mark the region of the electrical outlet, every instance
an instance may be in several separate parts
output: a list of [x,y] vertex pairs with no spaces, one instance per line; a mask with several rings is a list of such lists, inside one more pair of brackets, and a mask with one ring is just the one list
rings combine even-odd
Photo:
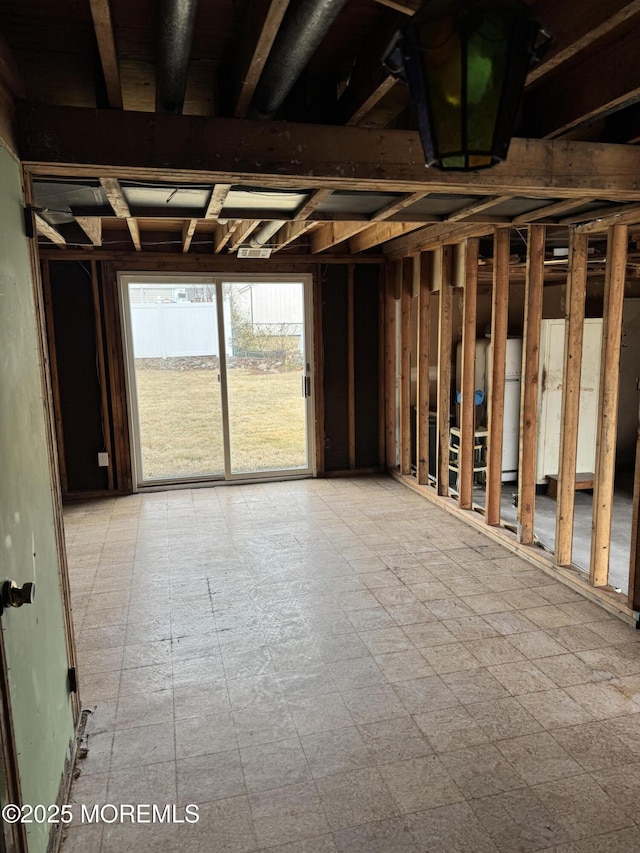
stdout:
[[109,454],[106,452],[98,452],[98,467],[109,467]]

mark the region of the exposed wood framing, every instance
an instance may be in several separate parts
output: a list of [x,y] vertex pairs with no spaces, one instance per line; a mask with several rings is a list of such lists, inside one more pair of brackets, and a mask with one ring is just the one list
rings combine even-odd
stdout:
[[429,194],[424,192],[419,192],[415,193],[408,193],[390,202],[375,212],[371,217],[371,222],[380,222],[389,218],[399,212],[425,198]]
[[380,470],[384,470],[386,463],[386,441],[385,372],[385,283],[384,270],[379,269],[377,286],[378,294],[378,465]]
[[322,277],[320,267],[316,267],[313,279],[313,326],[314,346],[313,350],[314,368],[313,384],[314,392],[315,436],[315,453],[317,474],[322,475],[325,471],[324,391],[322,379],[324,375],[323,349],[322,308]]
[[229,252],[236,251],[239,245],[240,245],[257,229],[260,224],[261,220],[242,220],[231,237],[229,244]]
[[239,117],[246,116],[249,106],[290,0],[252,0],[245,16],[241,30],[241,38],[239,66],[239,77],[235,101],[234,114]]
[[331,222],[321,226],[314,231],[311,240],[311,251],[315,254],[322,252],[346,240],[369,227],[369,221],[361,221],[354,222]]
[[212,190],[205,213],[205,219],[218,219],[226,201],[228,195],[231,189],[231,184],[226,184],[220,183],[213,186]]
[[102,313],[96,261],[91,259],[91,279],[96,341],[96,356],[98,375],[100,384],[101,410],[104,439],[104,449],[107,453],[109,462],[107,473],[108,488],[111,492],[114,487],[113,459],[111,441],[111,427],[109,414],[108,389],[105,362],[105,356],[103,336]]
[[417,482],[425,485],[429,483],[429,426],[430,356],[430,318],[432,258],[430,253],[422,253],[419,257],[420,276],[419,285],[417,335],[417,374],[416,405],[416,448]]
[[451,404],[450,393],[452,361],[453,301],[453,270],[454,252],[452,246],[442,246],[434,254],[434,285],[439,291],[438,337],[437,407],[436,457],[437,485],[437,494],[446,497],[449,493],[449,455]]
[[640,612],[640,409],[638,415],[639,423],[636,447],[633,504],[631,536],[629,583],[628,598],[628,606],[634,610]]
[[349,250],[353,253],[359,253],[387,241],[423,227],[423,223],[380,222],[368,227],[349,240]]
[[61,249],[65,249],[67,244],[64,237],[56,228],[52,226],[42,217],[37,213],[34,214],[35,222],[37,233],[47,238]]
[[492,301],[491,334],[491,366],[489,384],[487,474],[485,520],[488,525],[500,525],[504,412],[504,391],[506,364],[506,346],[508,327],[510,229],[497,228],[494,237],[494,267]]
[[296,212],[293,218],[295,220],[306,220],[309,216],[322,202],[331,195],[331,189],[320,189],[312,191],[307,199]]
[[66,496],[68,492],[68,485],[64,439],[64,430],[61,412],[60,386],[57,365],[57,354],[49,264],[45,261],[42,265],[42,277],[46,327],[48,343],[49,366],[51,377],[52,399],[54,404],[53,409],[57,450],[57,458],[62,494]]
[[411,414],[410,410],[411,396],[411,306],[413,287],[415,257],[408,257],[401,262],[402,268],[400,307],[400,444],[400,469],[403,474],[411,474]]
[[184,220],[182,232],[182,249],[183,253],[187,253],[189,251],[193,237],[195,233],[198,223],[198,219],[192,219],[190,220]]
[[[299,189],[302,177],[308,189],[389,190],[396,192],[446,192],[497,195],[520,194],[557,199],[593,196],[622,201],[640,200],[640,150],[633,146],[513,138],[507,161],[494,169],[464,174],[425,170],[423,151],[417,131],[328,126],[206,117],[22,104],[17,105],[19,142],[23,164],[33,174],[90,176],[204,182],[230,182]],[[202,163],[216,165],[204,170]]]
[[590,582],[596,586],[605,586],[608,581],[614,491],[618,414],[619,386],[619,373],[628,235],[628,228],[624,225],[611,226],[608,234],[602,339],[602,350],[597,423],[597,431],[590,569]]
[[446,222],[455,222],[462,221],[471,217],[475,216],[503,203],[510,200],[512,196],[504,196],[488,197],[483,199],[477,200],[450,214],[446,218]]
[[312,229],[317,228],[317,223],[312,221],[294,221],[292,222],[287,222],[276,234],[273,239],[274,244],[273,253],[277,252]]
[[512,224],[518,225],[531,223],[541,219],[550,219],[557,218],[569,211],[586,205],[598,200],[594,198],[584,198],[582,199],[570,199],[543,206],[543,207],[517,216],[512,219]]
[[109,0],[90,0],[90,6],[99,54],[108,97],[109,107],[116,109],[122,109],[123,105],[118,59],[115,41],[114,30]]
[[75,220],[89,238],[93,246],[100,247],[102,244],[102,221],[100,217],[92,217],[78,216]]
[[593,220],[577,226],[578,231],[584,233],[605,233],[610,226],[619,225],[634,225],[640,222],[640,204],[629,204],[616,209],[611,207],[608,212],[605,208],[593,211]]
[[353,264],[349,264],[347,271],[348,276],[347,283],[347,377],[348,399],[348,448],[349,468],[353,471],[356,467],[356,416],[355,393],[355,343],[354,339],[355,329],[354,323],[355,319],[354,312],[354,274],[355,268]]
[[235,221],[217,225],[213,234],[213,239],[214,253],[219,254],[235,233],[240,224],[240,220],[235,220]]
[[575,496],[575,481],[580,398],[582,357],[587,271],[588,235],[577,233],[571,228],[569,246],[569,272],[567,280],[566,297],[563,381],[558,483],[556,518],[555,563],[559,566],[570,566],[572,558],[573,525]]
[[640,2],[636,0],[609,0],[605,3],[600,0],[583,0],[580,6],[580,14],[576,14],[575,8],[565,3],[559,3],[555,0],[539,0],[536,4],[536,13],[552,35],[553,40],[549,50],[540,62],[531,69],[527,78],[527,85],[539,80],[563,64],[573,59],[596,42],[607,36],[640,12]]
[[518,480],[518,539],[522,544],[531,545],[534,541],[534,524],[536,481],[536,465],[538,410],[540,345],[544,276],[545,226],[534,224],[528,228],[527,259],[524,301],[523,345],[523,360],[521,385],[519,459]]
[[475,424],[475,366],[478,264],[479,242],[477,238],[469,238],[463,246],[464,258],[464,282],[462,332],[462,369],[460,415],[460,447],[458,459],[458,498],[461,509],[471,509],[473,497],[474,466]]
[[415,10],[407,5],[406,3],[400,2],[397,0],[374,0],[378,3],[396,11],[406,15],[411,16],[415,13]]
[[[559,76],[541,84],[525,98],[523,112],[535,124],[536,130],[541,136],[556,137],[580,125],[604,116],[608,113],[634,103],[640,95],[640,85],[635,66],[640,48],[640,31],[634,25],[613,44],[606,44],[581,63],[569,68]],[[612,51],[616,53],[612,63]]]
[[384,247],[383,252],[389,255],[390,259],[396,259],[415,252],[436,249],[443,245],[448,245],[460,242],[470,237],[480,237],[493,233],[495,225],[485,224],[452,225],[448,223],[442,223],[435,225],[431,225],[394,240]]
[[397,280],[401,270],[400,262],[394,264],[390,263],[385,265],[385,293],[384,298],[385,332],[384,340],[385,354],[385,361],[384,384],[385,402],[386,466],[390,469],[395,468],[397,464],[396,437],[396,346],[397,342],[396,317],[396,300]]
[[136,251],[141,251],[141,243],[139,229],[136,219],[132,217],[129,207],[121,187],[118,179],[111,177],[100,177],[100,183],[110,204],[118,218],[125,219],[129,230],[132,241]]

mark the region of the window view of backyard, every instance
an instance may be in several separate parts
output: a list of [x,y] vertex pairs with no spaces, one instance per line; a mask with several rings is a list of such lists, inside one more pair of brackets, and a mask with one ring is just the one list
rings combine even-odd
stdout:
[[[129,284],[129,291],[143,480],[174,479],[224,474],[222,385],[215,285]],[[301,468],[307,467],[306,413],[302,389],[304,374],[304,312],[303,285],[298,282],[229,282],[222,285],[231,472],[238,473]]]

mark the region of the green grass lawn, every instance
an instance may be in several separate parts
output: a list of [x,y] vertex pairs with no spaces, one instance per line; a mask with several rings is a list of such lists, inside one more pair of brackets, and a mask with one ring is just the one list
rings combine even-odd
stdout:
[[[175,478],[221,473],[224,469],[220,391],[217,371],[208,369],[169,370],[144,368],[136,370],[144,479]],[[228,372],[232,472],[241,472],[306,467],[305,405],[301,393],[301,372],[296,370],[277,373],[248,371],[236,367]]]

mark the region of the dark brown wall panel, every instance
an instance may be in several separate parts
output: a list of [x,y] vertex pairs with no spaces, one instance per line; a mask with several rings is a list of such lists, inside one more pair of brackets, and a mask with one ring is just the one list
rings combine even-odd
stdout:
[[354,273],[354,335],[356,463],[357,468],[377,467],[378,463],[379,390],[380,386],[378,350],[379,344],[379,267],[356,266]]
[[103,490],[108,488],[107,469],[98,467],[98,452],[104,450],[104,438],[101,405],[101,395],[97,362],[94,307],[90,263],[77,261],[71,262],[50,262],[51,298],[59,388],[60,412],[63,429],[68,492]]
[[349,466],[348,395],[348,357],[347,298],[348,269],[346,265],[330,265],[322,268],[322,316],[324,373],[323,380],[325,416],[324,421],[325,445],[325,471],[347,470]]

